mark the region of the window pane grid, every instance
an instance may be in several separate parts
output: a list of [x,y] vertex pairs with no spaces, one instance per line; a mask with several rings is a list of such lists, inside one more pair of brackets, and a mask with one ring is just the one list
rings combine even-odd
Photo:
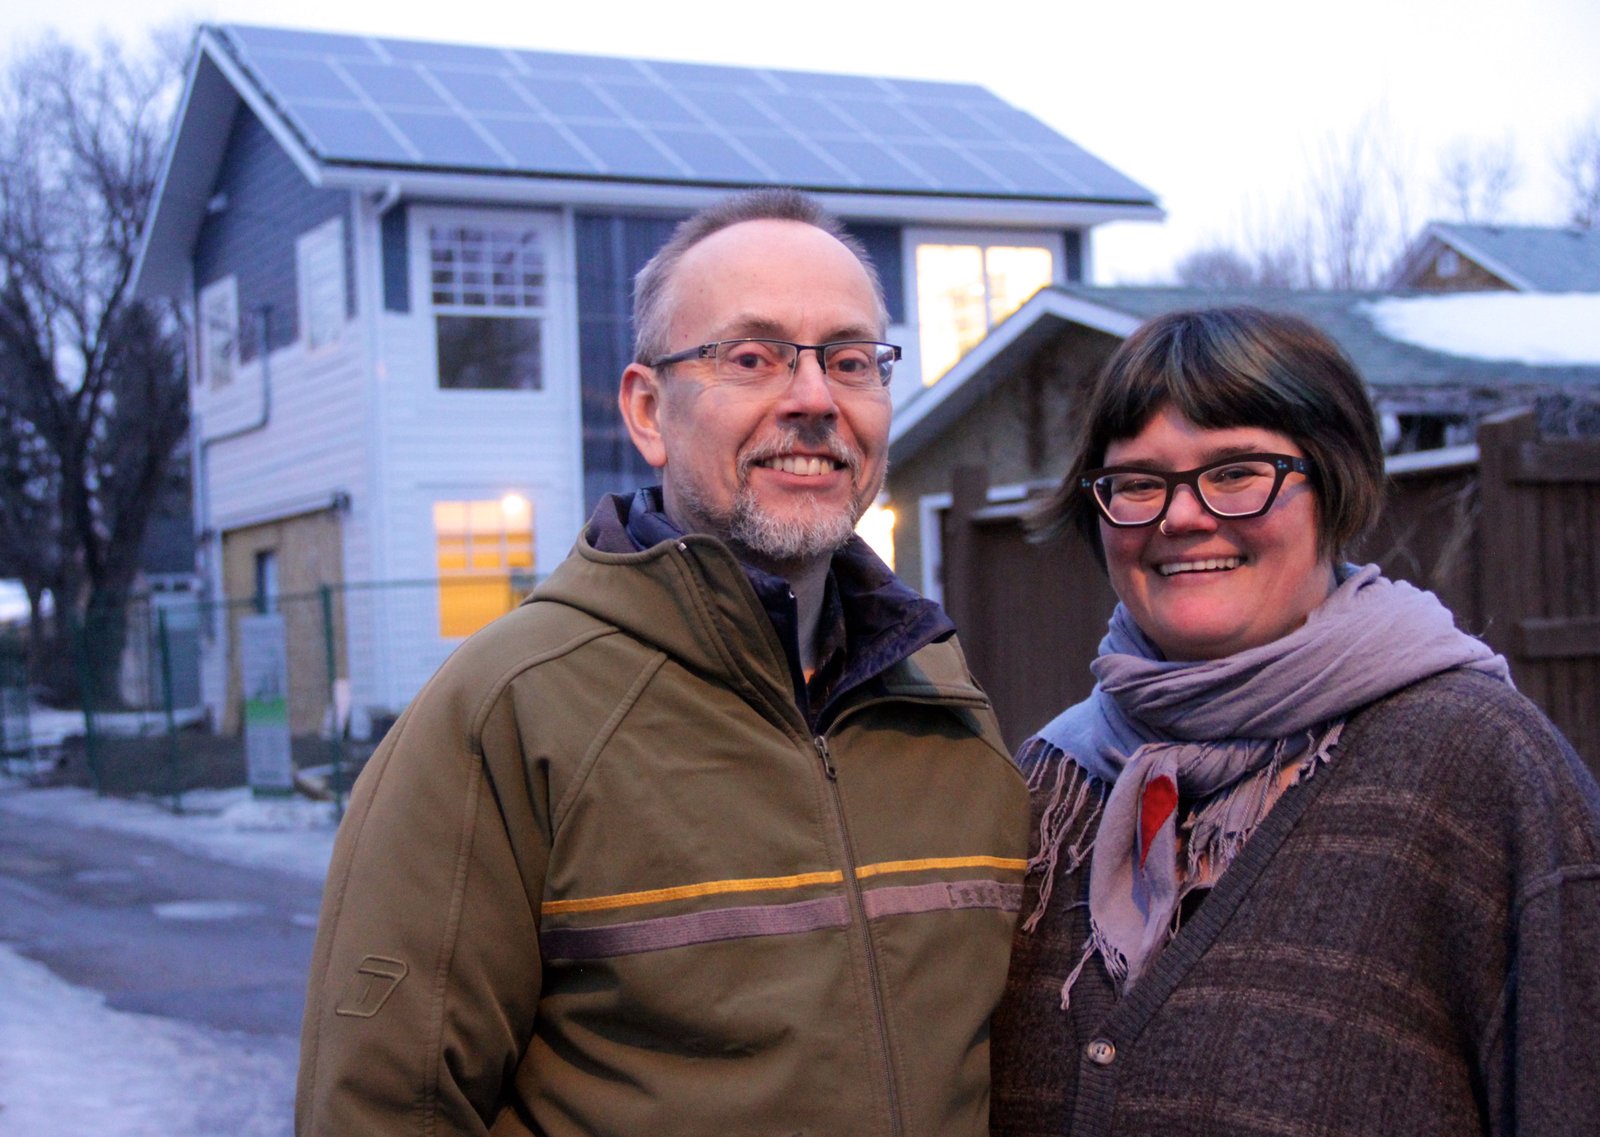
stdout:
[[522,312],[540,312],[547,305],[545,257],[537,230],[472,226],[430,226],[430,280],[433,304],[438,307],[486,308]]

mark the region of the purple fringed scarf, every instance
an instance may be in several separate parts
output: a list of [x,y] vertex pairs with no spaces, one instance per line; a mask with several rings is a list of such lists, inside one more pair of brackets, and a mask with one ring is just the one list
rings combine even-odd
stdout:
[[[1429,592],[1383,578],[1375,565],[1340,567],[1338,586],[1298,629],[1275,641],[1215,661],[1165,662],[1119,604],[1092,667],[1098,682],[1088,699],[1066,710],[1038,733],[1095,779],[1111,787],[1093,843],[1090,877],[1091,937],[1083,958],[1063,986],[1063,1006],[1084,963],[1097,951],[1123,992],[1132,987],[1172,934],[1183,879],[1193,879],[1202,864],[1220,873],[1275,802],[1289,768],[1302,781],[1331,756],[1348,713],[1430,675],[1461,667],[1511,683],[1506,662],[1480,641],[1457,630],[1449,611]],[[1087,850],[1059,846],[1091,799],[1084,782],[1072,801],[1060,800],[1069,780],[1062,762],[1041,829],[1041,848],[1034,860],[1046,873],[1038,908],[1024,927],[1032,929],[1048,902],[1055,863],[1064,852],[1073,866]],[[1178,874],[1179,797],[1198,804],[1186,821],[1185,873]]]

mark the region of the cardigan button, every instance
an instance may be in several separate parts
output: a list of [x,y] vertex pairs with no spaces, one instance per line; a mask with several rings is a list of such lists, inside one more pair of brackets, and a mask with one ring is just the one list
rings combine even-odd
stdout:
[[1103,1038],[1097,1038],[1088,1043],[1085,1048],[1086,1057],[1095,1064],[1101,1066],[1109,1066],[1116,1058],[1116,1048],[1112,1042]]

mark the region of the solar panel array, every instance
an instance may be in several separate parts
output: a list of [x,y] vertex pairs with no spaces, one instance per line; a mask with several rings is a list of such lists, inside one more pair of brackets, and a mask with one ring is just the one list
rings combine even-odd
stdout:
[[1034,118],[975,85],[554,53],[232,25],[212,30],[321,162],[719,185],[789,185],[803,188],[1151,203],[1154,195]]

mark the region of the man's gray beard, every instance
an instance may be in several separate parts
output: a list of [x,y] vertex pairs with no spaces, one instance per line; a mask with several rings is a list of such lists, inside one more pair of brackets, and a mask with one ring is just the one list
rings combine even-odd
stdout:
[[779,563],[799,562],[829,557],[848,542],[854,531],[857,510],[853,501],[848,513],[840,508],[814,501],[806,501],[798,516],[778,517],[762,509],[754,494],[746,488],[738,492],[727,528],[730,541],[762,558]]
[[778,566],[829,557],[850,541],[856,521],[877,493],[856,497],[843,509],[817,501],[800,499],[803,503],[796,516],[780,517],[762,509],[756,494],[747,486],[740,487],[730,511],[715,511],[698,493],[693,484],[676,487],[686,511],[703,519],[717,536],[758,559]]

